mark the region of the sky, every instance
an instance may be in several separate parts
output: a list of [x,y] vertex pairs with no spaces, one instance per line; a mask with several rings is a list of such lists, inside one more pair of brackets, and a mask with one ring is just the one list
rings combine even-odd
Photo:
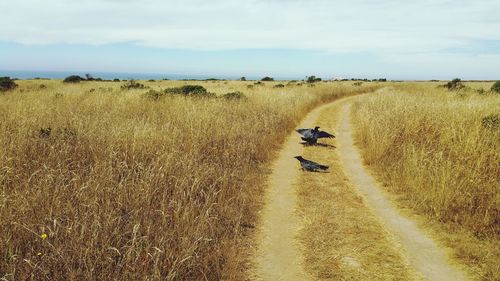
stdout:
[[59,71],[161,73],[193,75],[262,77],[267,75],[279,78],[302,78],[309,74],[325,78],[342,77],[405,79],[500,79],[500,0],[490,0],[254,0],[245,1],[227,0],[141,0],[18,0],[0,1],[0,71]]

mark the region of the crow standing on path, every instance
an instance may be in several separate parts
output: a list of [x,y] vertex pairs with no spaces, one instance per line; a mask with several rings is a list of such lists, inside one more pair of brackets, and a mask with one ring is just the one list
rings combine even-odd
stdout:
[[319,164],[315,162],[305,159],[301,156],[296,156],[293,158],[295,158],[299,161],[302,168],[308,171],[315,172],[319,170],[324,171],[328,169],[330,167],[323,165]]
[[302,140],[306,141],[308,145],[314,145],[316,144],[318,139],[321,138],[335,138],[335,136],[324,131],[320,131],[319,128],[321,127],[317,126],[313,129],[298,129],[296,130],[299,134],[303,135]]

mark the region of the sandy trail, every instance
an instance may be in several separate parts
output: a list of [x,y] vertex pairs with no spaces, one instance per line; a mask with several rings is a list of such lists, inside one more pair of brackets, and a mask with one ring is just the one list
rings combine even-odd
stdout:
[[[260,243],[255,258],[255,269],[252,276],[257,280],[283,280],[292,281],[297,280],[304,281],[314,279],[304,271],[302,252],[296,236],[302,224],[296,213],[297,201],[296,187],[295,183],[301,172],[296,161],[293,157],[302,154],[303,150],[299,136],[293,131],[288,137],[277,159],[273,164],[265,197],[266,204],[263,209],[261,223],[258,229]],[[378,184],[364,166],[359,152],[353,143],[352,128],[350,117],[350,105],[348,101],[343,110],[343,115],[337,138],[338,150],[346,173],[352,184],[356,187],[366,200],[367,205],[369,206],[398,246],[397,248],[404,250],[401,254],[409,261],[411,266],[427,280],[451,280],[455,281],[468,280],[463,272],[449,263],[446,258],[444,251],[434,241],[421,231],[415,222],[401,215],[390,201],[383,194]],[[298,127],[313,127],[321,111],[346,99],[342,99],[337,101],[323,105],[310,112],[303,120]]]
[[[302,265],[302,255],[299,248],[298,242],[295,237],[301,227],[300,222],[295,212],[297,197],[295,189],[295,182],[300,171],[297,160],[292,157],[302,154],[303,149],[299,135],[293,131],[288,137],[277,159],[272,166],[272,173],[269,179],[268,188],[266,192],[265,206],[262,212],[262,222],[259,228],[260,236],[260,243],[256,258],[256,269],[255,276],[257,280],[271,280],[269,281],[285,280],[290,281],[299,280],[303,281],[312,279],[305,272]],[[326,104],[315,109],[308,114],[302,121],[298,127],[305,128],[312,126],[317,119],[320,112],[330,104]]]
[[407,257],[413,267],[427,280],[451,280],[456,281],[463,280],[467,280],[463,272],[448,263],[443,249],[439,248],[435,242],[420,230],[415,222],[401,215],[387,198],[383,194],[378,184],[362,164],[362,159],[359,152],[353,143],[352,128],[350,117],[350,106],[349,104],[344,107],[343,116],[337,138],[339,146],[339,150],[344,167],[349,179],[365,198],[368,205],[380,219],[381,223],[387,228],[389,232],[404,249],[403,255]]

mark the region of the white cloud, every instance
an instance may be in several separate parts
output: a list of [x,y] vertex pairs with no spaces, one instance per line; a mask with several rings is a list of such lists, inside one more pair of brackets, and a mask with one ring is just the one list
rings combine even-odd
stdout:
[[384,62],[391,63],[397,62],[399,69],[392,74],[405,79],[450,79],[458,77],[469,79],[498,79],[500,73],[499,69],[500,63],[500,54],[487,54],[483,55],[463,54],[428,53],[414,54],[410,56],[402,54],[389,54],[384,56]]
[[0,40],[28,44],[50,44],[59,43],[100,45],[113,43],[132,42],[139,45],[166,48],[215,49],[219,50],[245,48],[287,48],[320,50],[334,52],[359,52],[366,51],[385,54],[415,52],[436,52],[444,49],[461,47],[474,40],[500,40],[500,1],[492,0],[448,0],[399,1],[395,0],[361,0],[339,1],[313,0],[309,1],[291,0],[253,0],[249,1],[217,0],[208,1],[194,0],[175,1],[147,0],[142,1],[96,0],[73,1],[67,0],[18,0],[0,2],[0,10],[5,11],[0,19]]

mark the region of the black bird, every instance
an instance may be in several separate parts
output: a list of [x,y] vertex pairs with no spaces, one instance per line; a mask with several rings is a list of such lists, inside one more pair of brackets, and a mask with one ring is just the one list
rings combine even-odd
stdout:
[[312,145],[316,144],[318,139],[321,138],[335,138],[335,136],[331,134],[324,131],[320,131],[319,128],[321,127],[317,126],[313,129],[297,129],[296,131],[304,137],[300,138],[308,143],[306,144]]
[[296,156],[293,158],[296,158],[299,162],[302,167],[303,171],[304,169],[308,171],[315,172],[319,170],[324,171],[328,169],[329,167],[325,165],[322,165],[312,161],[305,159],[301,156]]

